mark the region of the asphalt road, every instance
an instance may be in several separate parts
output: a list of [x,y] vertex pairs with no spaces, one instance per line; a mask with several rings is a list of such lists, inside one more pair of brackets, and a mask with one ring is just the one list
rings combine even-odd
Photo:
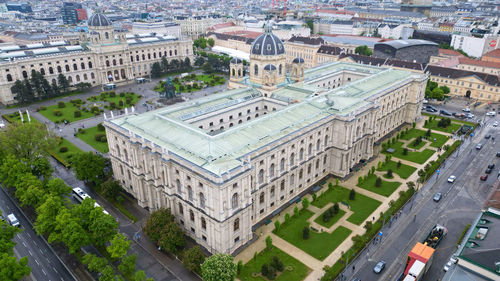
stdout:
[[[500,150],[500,144],[483,138],[488,133],[500,138],[499,129],[491,127],[496,117],[485,119],[486,125],[476,131],[476,135],[471,141],[467,140],[458,151],[451,156],[440,170],[439,176],[433,175],[410,202],[406,205],[399,217],[386,224],[382,230],[383,234],[382,241],[376,244],[372,244],[351,264],[346,272],[347,280],[357,277],[363,280],[396,280],[404,269],[407,255],[416,242],[422,242],[434,225],[438,223],[448,228],[448,234],[437,248],[432,265],[422,280],[439,280],[444,274],[443,267],[456,249],[456,243],[466,224],[470,223],[476,218],[479,211],[498,174],[500,162],[495,153]],[[495,163],[496,167],[485,182],[479,180],[480,175],[484,174],[487,164]],[[380,275],[373,272],[373,268],[380,259],[388,263]],[[432,198],[436,192],[440,192],[444,195],[439,202],[434,202]],[[452,174],[458,177],[453,184],[447,183],[447,178]],[[479,141],[484,144],[483,148],[479,151],[474,148]]]
[[26,256],[28,257],[28,265],[31,269],[30,279],[41,281],[68,281],[75,280],[55,254],[52,251],[49,245],[39,236],[36,233],[31,226],[26,217],[22,214],[18,208],[11,200],[1,187],[0,195],[1,209],[5,217],[9,214],[13,213],[20,222],[21,227],[23,231],[17,234],[14,239],[15,244],[14,251],[15,255],[19,258]]

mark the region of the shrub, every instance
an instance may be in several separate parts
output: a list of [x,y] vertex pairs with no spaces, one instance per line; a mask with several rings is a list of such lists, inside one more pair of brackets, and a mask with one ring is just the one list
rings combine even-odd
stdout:
[[267,264],[263,264],[261,268],[261,273],[263,276],[267,276],[268,274],[268,266]]
[[64,153],[68,151],[68,148],[64,146],[62,147],[60,147],[59,152]]
[[266,238],[265,243],[266,241],[266,249],[271,249],[272,247],[272,238],[268,235]]
[[109,97],[114,98],[112,97],[116,97],[116,93],[114,91],[110,91],[112,92],[109,92]]
[[119,100],[119,104],[118,102],[119,107],[123,107],[124,105],[124,104],[123,100]]
[[294,216],[297,216],[299,214],[299,210],[297,206],[295,206],[294,209]]
[[289,222],[290,218],[290,214],[288,213],[286,213],[285,216],[285,223],[288,222]]
[[99,139],[99,141],[104,143],[107,142],[107,139],[105,135],[103,136]]
[[373,175],[376,169],[375,166],[372,166],[371,168],[371,172]]
[[276,256],[273,256],[270,265],[274,267],[277,271],[283,271],[284,269],[284,265],[282,261]]
[[330,221],[331,217],[331,212],[329,210],[331,209],[329,209],[323,213],[322,218],[323,222],[327,222]]
[[105,137],[105,135],[101,133],[97,133],[96,135],[95,133],[95,140],[97,141],[101,141],[101,138],[104,137]]
[[375,187],[381,187],[382,183],[382,179],[379,177],[378,176],[375,182]]
[[305,197],[302,201],[302,203],[303,209],[307,209],[309,207],[309,203],[310,203],[308,199],[306,198]]
[[399,161],[398,160],[397,165],[398,170],[401,166],[402,165],[401,161]]
[[43,111],[47,109],[45,106],[40,106],[38,110],[39,111]]
[[65,103],[63,101],[59,101],[61,102],[58,102],[58,108],[64,108],[65,107]]
[[84,134],[85,132],[85,130],[81,128],[78,128],[78,133],[80,134]]
[[386,175],[388,178],[392,178],[393,177],[393,173],[392,169],[388,169]]
[[273,266],[269,265],[268,268],[267,276],[266,274],[265,276],[270,280],[274,280],[276,277],[276,270]]
[[109,106],[110,110],[112,110],[116,108],[116,103],[114,102],[110,102]]
[[314,193],[312,195],[312,199],[314,202],[317,198],[317,195],[318,194]]
[[308,226],[306,226],[303,228],[302,235],[303,239],[305,240],[309,239],[309,233],[310,235],[309,231],[310,231]]
[[237,274],[240,274],[243,267],[243,263],[240,259],[237,264]]
[[103,123],[99,123],[97,126],[97,130],[100,131],[105,131],[105,127],[101,124]]
[[54,110],[53,113],[55,116],[61,116],[64,114],[59,110]]
[[337,201],[333,206],[332,208],[333,214],[338,214],[339,210],[339,205]]
[[403,155],[408,155],[408,148],[404,148],[403,151]]
[[276,220],[274,224],[276,231],[279,231],[280,225],[280,221],[278,220]]
[[132,103],[132,98],[128,97],[126,99],[126,104],[129,105]]
[[428,129],[426,132],[426,136],[429,137],[431,136],[431,129]]
[[354,189],[351,189],[350,193],[349,194],[349,200],[355,200],[355,197],[356,193]]
[[82,116],[81,111],[77,110],[78,111],[74,111],[74,117],[77,118],[81,117]]
[[125,95],[125,93],[123,92],[119,94],[120,97],[124,97]]
[[[333,190],[333,186],[334,187],[332,183],[330,182],[328,185],[328,189],[329,191]],[[338,179],[336,179],[336,183],[338,186]]]
[[363,181],[363,177],[361,176],[359,176],[358,179],[358,185],[360,185]]

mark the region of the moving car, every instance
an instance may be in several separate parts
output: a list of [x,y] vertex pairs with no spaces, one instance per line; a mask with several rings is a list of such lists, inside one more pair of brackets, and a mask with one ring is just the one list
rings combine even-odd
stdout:
[[451,116],[451,115],[448,111],[444,110],[440,110],[440,114],[447,116]]
[[487,134],[485,137],[485,139],[490,139],[491,135],[492,134]]
[[468,108],[463,108],[462,111],[466,112],[470,112],[470,109]]
[[493,127],[497,127],[498,126],[498,122],[496,120],[493,124]]
[[436,193],[433,198],[433,199],[435,202],[439,202],[442,196],[442,194],[440,193]]
[[373,269],[374,272],[378,274],[379,273],[385,268],[386,262],[382,260],[378,262]]
[[426,111],[429,112],[437,112],[437,110],[433,108],[428,108],[430,107],[426,108]]
[[482,148],[482,144],[480,143],[479,142],[476,146],[476,149],[479,150]]
[[485,172],[487,174],[489,174],[493,171],[492,170],[491,168],[487,168]]
[[482,175],[480,178],[481,181],[486,181],[488,177],[488,174],[484,174],[486,175]]
[[488,166],[489,169],[494,169],[495,165],[494,163],[490,164]]
[[15,216],[14,214],[9,214],[7,217],[8,221],[11,226],[20,227],[20,224],[18,220]]
[[474,114],[468,113],[466,114],[466,118],[473,118],[476,116]]
[[486,116],[495,116],[496,114],[496,112],[492,111],[488,112],[487,111]]
[[451,175],[448,179],[447,181],[450,183],[453,183],[455,181],[456,177],[457,176]]

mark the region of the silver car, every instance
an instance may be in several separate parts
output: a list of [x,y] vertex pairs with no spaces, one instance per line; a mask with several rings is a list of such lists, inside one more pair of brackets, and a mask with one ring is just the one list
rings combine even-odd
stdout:
[[382,260],[378,262],[373,269],[374,272],[378,274],[385,268],[386,262]]

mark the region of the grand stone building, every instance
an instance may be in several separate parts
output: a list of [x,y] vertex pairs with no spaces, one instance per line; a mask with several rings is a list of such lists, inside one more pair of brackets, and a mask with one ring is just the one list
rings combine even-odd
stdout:
[[351,173],[352,168],[373,156],[374,143],[402,124],[413,122],[419,117],[427,79],[426,75],[408,71],[344,62],[329,63],[305,70],[303,58],[295,58],[289,71],[285,71],[286,57],[283,43],[268,29],[252,43],[248,76],[240,59],[232,59],[230,66],[230,90],[195,100],[144,113],[120,116],[105,122],[109,151],[115,178],[122,183],[125,189],[136,197],[140,205],[149,209],[169,208],[186,233],[211,252],[231,253],[252,239],[254,228],[270,216],[295,200],[317,182],[329,175],[344,177]]
[[57,80],[57,76],[61,73],[67,77],[71,84],[82,82],[90,83],[95,86],[107,83],[121,84],[132,81],[136,78],[149,75],[152,64],[165,56],[169,61],[173,59],[183,60],[187,57],[193,62],[192,40],[183,40],[172,36],[158,35],[153,33],[137,35],[127,34],[122,30],[114,30],[112,23],[103,14],[94,14],[88,21],[89,33],[81,32],[80,37],[80,44],[75,45],[65,41],[0,47],[0,103],[5,104],[14,103],[15,99],[10,90],[15,81],[30,77],[33,70],[42,72],[49,82]]

